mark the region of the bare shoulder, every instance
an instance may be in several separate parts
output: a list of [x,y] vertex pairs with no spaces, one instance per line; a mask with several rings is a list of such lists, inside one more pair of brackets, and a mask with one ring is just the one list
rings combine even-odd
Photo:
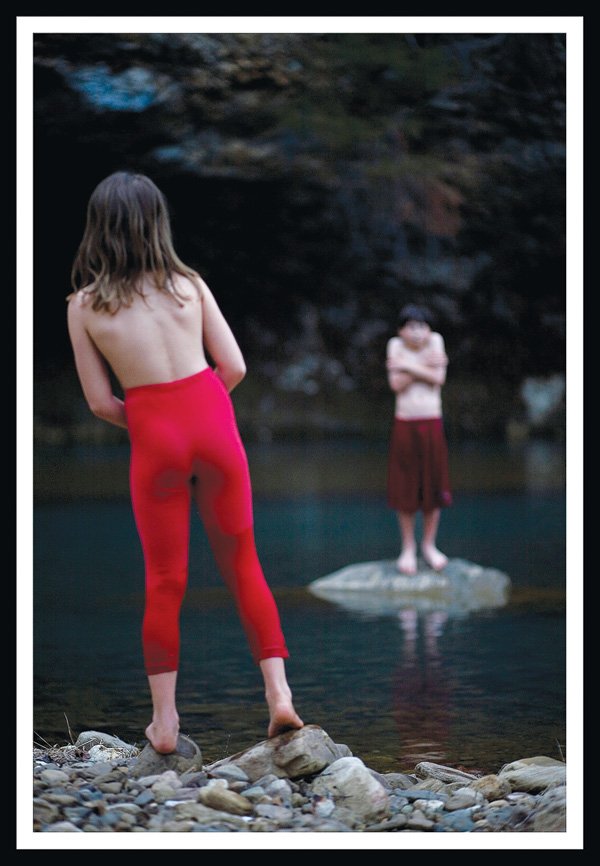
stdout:
[[397,354],[401,352],[403,347],[403,342],[401,338],[396,335],[388,340],[387,347],[387,354],[388,356]]
[[204,284],[199,274],[194,271],[196,279],[194,280],[190,277],[186,275],[178,273],[172,274],[172,280],[177,292],[184,296],[185,300],[201,300],[204,289]]
[[82,316],[87,310],[91,308],[90,297],[90,293],[87,287],[70,293],[66,298],[68,305],[68,314],[71,316]]
[[430,348],[438,349],[443,350],[444,348],[444,342],[443,338],[441,334],[437,332],[432,332],[430,336]]

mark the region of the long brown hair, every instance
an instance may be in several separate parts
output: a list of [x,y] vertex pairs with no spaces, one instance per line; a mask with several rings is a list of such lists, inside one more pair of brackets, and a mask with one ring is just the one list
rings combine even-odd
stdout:
[[151,179],[143,174],[119,171],[108,176],[97,185],[88,202],[86,227],[72,267],[71,282],[76,292],[85,287],[85,292],[93,297],[92,309],[115,313],[122,305],[131,306],[136,294],[142,294],[142,280],[148,273],[157,289],[173,296],[181,304],[187,299],[178,291],[173,279],[174,273],[189,277],[201,292],[199,275],[179,259],[173,247],[168,207],[165,197]]

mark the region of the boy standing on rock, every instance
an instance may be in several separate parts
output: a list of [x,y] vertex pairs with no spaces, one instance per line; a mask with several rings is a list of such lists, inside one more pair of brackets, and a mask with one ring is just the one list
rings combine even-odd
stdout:
[[395,414],[390,446],[388,468],[388,503],[397,513],[402,540],[402,550],[396,564],[401,574],[414,575],[417,571],[417,549],[415,537],[415,518],[419,509],[423,514],[423,534],[420,551],[426,563],[438,572],[447,564],[447,557],[436,548],[436,538],[442,508],[452,504],[448,472],[448,454],[442,418],[441,388],[446,378],[447,359],[442,336],[431,329],[432,314],[426,307],[410,304],[401,309],[397,336],[388,340],[386,365],[389,385],[395,396]]

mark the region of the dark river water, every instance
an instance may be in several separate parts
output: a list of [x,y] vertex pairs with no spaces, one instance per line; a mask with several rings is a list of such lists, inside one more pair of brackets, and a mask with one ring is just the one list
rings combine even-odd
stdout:
[[[420,759],[493,772],[510,760],[540,754],[558,758],[565,753],[565,519],[564,464],[561,447],[541,443],[520,447],[465,445],[455,451],[451,467],[455,504],[443,513],[438,542],[448,555],[501,569],[511,577],[512,589],[507,606],[461,615],[440,610],[422,614],[410,607],[383,617],[351,612],[313,596],[306,588],[311,581],[352,563],[396,558],[399,542],[395,520],[384,499],[385,446],[360,443],[308,443],[250,447],[257,545],[263,568],[276,597],[290,653],[287,669],[297,708],[305,722],[318,724],[372,767],[382,771],[411,770]],[[143,601],[143,562],[128,498],[103,492],[102,500],[82,496],[78,483],[93,495],[96,479],[115,478],[114,491],[122,494],[127,460],[121,452],[37,453],[38,498],[34,510],[34,729],[38,737],[59,745],[68,741],[67,721],[73,733],[87,729],[105,730],[140,745],[152,711],[141,656],[140,630]],[[178,693],[181,728],[200,743],[206,763],[245,748],[266,736],[267,717],[259,669],[253,665],[232,601],[222,585],[197,516],[192,514],[189,585],[181,616],[182,641]]]

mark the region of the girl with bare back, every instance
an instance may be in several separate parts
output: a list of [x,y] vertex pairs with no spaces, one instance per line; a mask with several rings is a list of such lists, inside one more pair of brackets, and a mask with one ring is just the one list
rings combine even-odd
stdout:
[[[288,654],[276,605],[261,568],[255,547],[251,489],[246,454],[239,434],[229,393],[244,377],[246,370],[241,351],[210,289],[196,271],[181,262],[173,247],[167,203],[163,194],[146,175],[118,171],[101,181],[89,199],[86,228],[71,271],[74,291],[68,298],[68,328],[80,383],[91,411],[103,420],[127,429],[131,443],[130,488],[134,514],[144,556],[146,597],[142,633],[143,654],[153,705],[153,717],[145,732],[156,752],[174,752],[180,727],[175,695],[179,655],[179,613],[187,582],[190,504],[195,501],[221,574],[233,594],[254,660],[261,667],[269,713],[268,737],[304,726],[294,709],[283,663]],[[124,401],[113,394],[108,369],[112,370],[124,391]],[[205,347],[215,366],[207,364]]]

